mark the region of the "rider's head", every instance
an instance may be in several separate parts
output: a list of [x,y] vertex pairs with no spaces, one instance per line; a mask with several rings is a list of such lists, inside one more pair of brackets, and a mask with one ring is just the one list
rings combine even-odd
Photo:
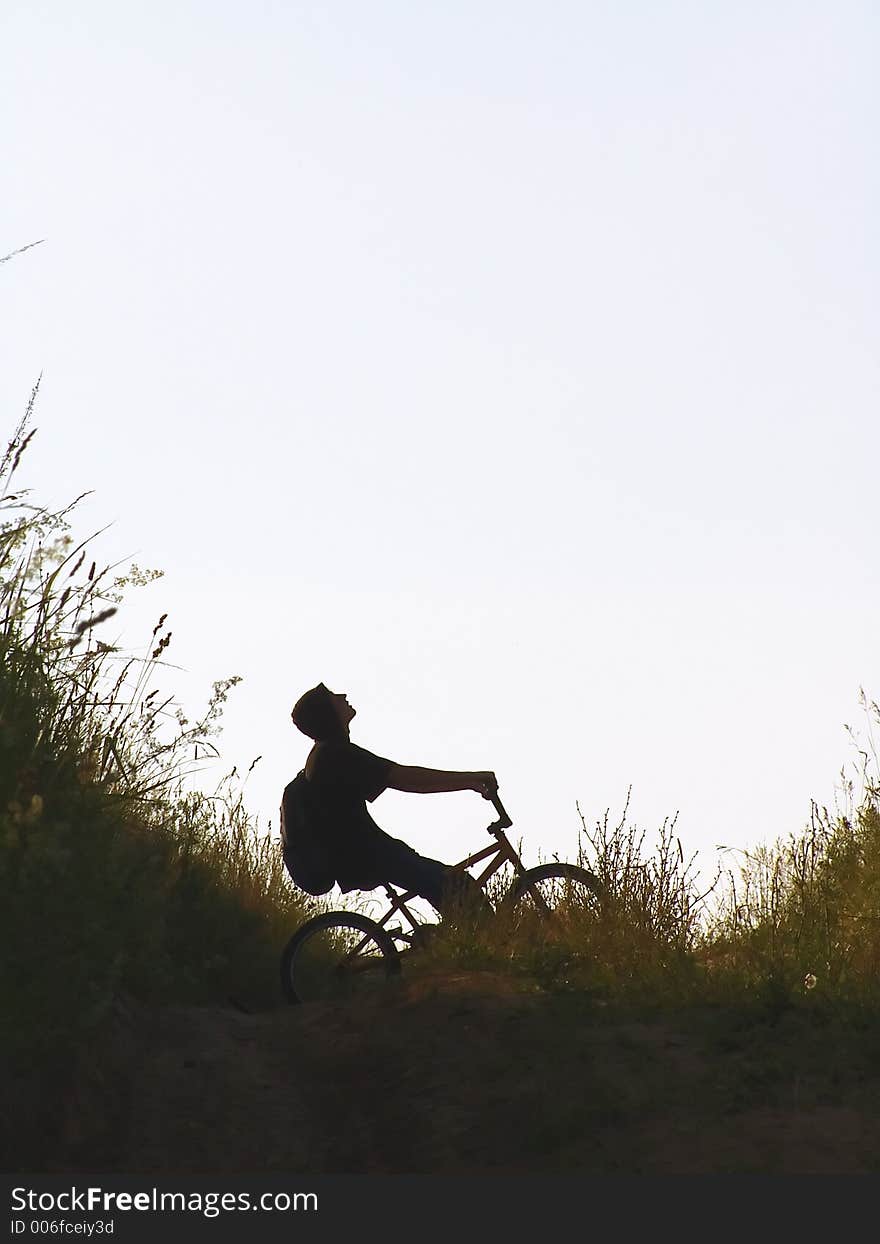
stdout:
[[331,739],[348,737],[348,725],[356,712],[349,704],[345,693],[332,693],[322,682],[301,695],[290,714],[294,725],[302,732],[317,742],[323,742]]

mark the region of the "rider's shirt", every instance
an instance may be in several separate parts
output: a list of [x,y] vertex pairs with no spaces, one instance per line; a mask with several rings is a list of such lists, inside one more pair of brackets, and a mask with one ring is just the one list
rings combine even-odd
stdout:
[[316,742],[306,761],[305,773],[321,805],[325,830],[329,837],[336,865],[337,882],[342,889],[372,888],[385,878],[376,875],[377,852],[389,838],[372,819],[366,805],[376,799],[387,787],[387,781],[393,762],[369,752],[346,739]]

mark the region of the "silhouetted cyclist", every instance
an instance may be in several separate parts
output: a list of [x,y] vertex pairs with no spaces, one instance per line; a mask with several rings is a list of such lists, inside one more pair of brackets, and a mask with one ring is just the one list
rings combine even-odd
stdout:
[[423,895],[442,915],[447,915],[463,902],[485,915],[492,911],[478,883],[466,872],[451,873],[448,864],[419,855],[404,842],[385,833],[372,819],[366,805],[388,788],[414,793],[436,793],[471,789],[489,800],[497,791],[497,781],[492,771],[461,772],[400,765],[357,746],[349,738],[349,725],[356,712],[344,693],[333,693],[321,682],[301,696],[291,712],[292,722],[315,743],[305,763],[304,774],[321,808],[323,831],[329,838],[337,883],[342,890],[369,890],[388,882]]

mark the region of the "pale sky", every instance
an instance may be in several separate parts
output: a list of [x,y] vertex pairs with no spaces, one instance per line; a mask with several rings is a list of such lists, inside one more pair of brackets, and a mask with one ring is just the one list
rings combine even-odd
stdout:
[[[855,759],[843,723],[860,726],[859,687],[880,696],[878,544],[880,205],[877,141],[880,10],[871,2],[374,3],[5,1],[1,22],[3,140],[0,255],[42,237],[46,243],[0,267],[3,407],[9,435],[39,372],[45,373],[26,478],[41,500],[60,503],[89,488],[76,532],[113,523],[97,552],[164,569],[165,579],[132,599],[113,635],[142,648],[159,613],[168,611],[174,635],[164,686],[195,712],[218,677],[242,675],[227,710],[223,749],[227,768],[263,756],[248,785],[251,810],[276,821],[280,793],[309,750],[288,719],[293,700],[320,679],[355,703],[353,740],[400,763],[495,770],[527,859],[574,852],[580,820],[620,811],[631,783],[633,818],[650,833],[675,810],[685,851],[752,845],[802,828],[812,797],[830,803],[840,768]],[[388,792],[372,808],[378,822],[425,853],[450,860],[479,845],[492,808],[470,792],[422,797]]]

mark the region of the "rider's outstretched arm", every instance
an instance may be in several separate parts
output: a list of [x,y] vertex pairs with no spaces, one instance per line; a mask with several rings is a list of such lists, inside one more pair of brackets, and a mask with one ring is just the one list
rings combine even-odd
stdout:
[[473,790],[487,798],[497,791],[497,781],[492,771],[446,771],[414,766],[405,766],[394,764],[388,775],[387,784],[390,788],[410,793],[438,793],[463,790]]

